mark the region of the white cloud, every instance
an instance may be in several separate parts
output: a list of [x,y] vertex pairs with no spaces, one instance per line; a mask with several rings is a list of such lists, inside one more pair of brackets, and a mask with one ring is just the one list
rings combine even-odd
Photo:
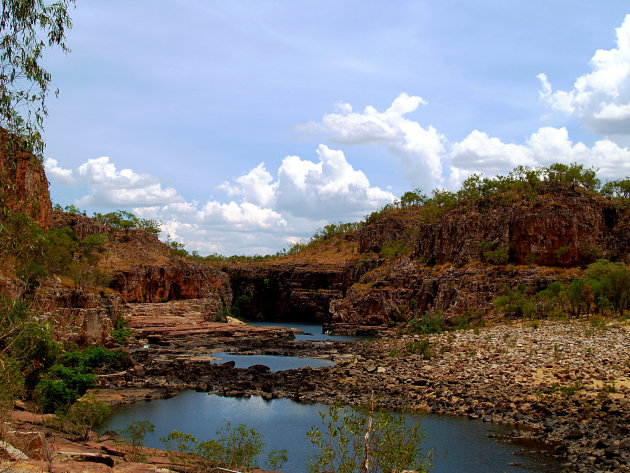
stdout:
[[296,127],[298,131],[309,133],[325,133],[332,142],[342,144],[384,144],[392,154],[399,158],[403,165],[405,177],[415,184],[427,187],[443,182],[442,155],[445,151],[446,138],[432,126],[426,128],[404,116],[416,110],[422,104],[427,103],[423,98],[402,93],[395,99],[390,108],[383,112],[378,112],[373,106],[367,106],[362,113],[353,112],[350,104],[343,103],[336,106],[336,112],[325,115],[320,122],[312,122]]
[[65,185],[69,186],[74,185],[76,181],[74,177],[72,169],[65,169],[58,166],[58,161],[51,158],[47,158],[44,163],[45,169],[47,176]]
[[272,175],[268,173],[263,162],[246,174],[236,179],[236,185],[225,182],[218,187],[226,191],[229,196],[242,196],[245,200],[265,206],[272,204],[274,199],[274,189],[271,183],[273,179]]
[[160,205],[173,202],[179,202],[184,200],[172,187],[163,188],[155,177],[147,175],[140,175],[129,169],[123,169],[118,171],[114,163],[110,163],[110,157],[102,157],[89,160],[78,167],[76,172],[78,179],[87,184],[90,193],[82,197],[77,201],[77,205],[92,207],[126,207]]
[[363,217],[367,213],[394,199],[394,195],[377,187],[371,187],[368,178],[362,171],[356,170],[348,163],[343,152],[331,149],[324,145],[320,145],[317,151],[320,161],[316,163],[293,156],[289,156],[284,159],[278,171],[278,179],[274,186],[276,194],[277,208],[290,213],[295,217],[303,216],[314,218],[333,220]]
[[538,166],[547,166],[556,162],[568,164],[574,162],[598,169],[598,176],[605,179],[624,177],[630,174],[630,151],[607,139],[599,140],[591,148],[580,142],[574,144],[570,139],[566,128],[544,127],[532,134],[525,145],[505,144],[495,137],[491,138],[487,134],[477,131],[473,132],[461,142],[452,145],[450,184],[454,189],[467,177],[474,172],[481,172],[487,176],[507,173],[517,165]]
[[597,50],[591,60],[592,71],[577,78],[571,91],[558,90],[554,92],[546,74],[538,74],[542,87],[540,97],[549,107],[574,117],[581,121],[593,132],[602,135],[630,135],[630,14],[628,14],[620,27],[616,29],[617,35],[617,47],[609,50]]
[[[322,145],[317,150],[318,158],[316,162],[304,160],[297,156],[287,156],[278,170],[275,179],[262,163],[231,182],[225,182],[218,187],[227,193],[229,200],[225,202],[214,200],[204,202],[188,201],[172,188],[164,188],[156,177],[137,173],[130,169],[119,170],[108,157],[90,159],[75,170],[66,170],[65,175],[76,175],[78,182],[87,186],[89,192],[75,201],[78,206],[96,208],[131,208],[139,217],[159,219],[162,223],[163,235],[185,243],[189,249],[206,253],[218,251],[225,254],[244,253],[272,253],[301,238],[309,238],[317,228],[334,221],[358,219],[395,198],[393,194],[372,186],[363,172],[354,169],[341,152]],[[57,162],[49,162],[50,169],[60,169]]]

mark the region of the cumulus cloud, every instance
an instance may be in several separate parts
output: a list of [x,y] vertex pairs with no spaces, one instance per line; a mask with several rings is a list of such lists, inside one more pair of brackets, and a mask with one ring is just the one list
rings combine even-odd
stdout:
[[57,160],[51,158],[47,158],[44,163],[45,171],[48,177],[65,185],[74,185],[76,181],[74,177],[72,169],[65,169],[59,166]]
[[175,189],[171,187],[163,188],[155,177],[144,174],[138,174],[130,169],[122,169],[118,171],[114,163],[110,162],[110,157],[102,157],[94,159],[90,159],[77,168],[77,177],[89,187],[90,193],[80,198],[76,204],[91,207],[120,207],[161,205],[173,202],[183,201],[182,197],[178,195]]
[[566,128],[543,127],[531,135],[525,145],[505,144],[497,138],[475,130],[462,141],[452,146],[451,164],[449,184],[455,189],[465,178],[474,172],[480,172],[489,176],[507,173],[517,165],[538,166],[547,166],[556,162],[568,164],[574,162],[598,169],[598,174],[601,178],[610,179],[630,175],[630,151],[607,139],[598,140],[591,148],[580,142],[573,143]]
[[329,219],[358,218],[394,199],[394,195],[377,187],[371,186],[367,177],[362,171],[354,169],[341,150],[334,150],[324,145],[320,145],[317,151],[319,162],[304,160],[297,156],[289,156],[284,159],[278,171],[278,179],[274,186],[278,209],[288,212],[295,217],[304,216],[312,218]]
[[[227,193],[227,201],[212,200],[204,202],[187,200],[173,188],[163,186],[155,176],[138,173],[130,169],[120,169],[107,157],[90,159],[74,170],[64,170],[63,176],[73,176],[88,189],[87,194],[74,201],[77,205],[90,208],[130,208],[139,217],[159,219],[162,223],[163,234],[187,244],[188,248],[202,252],[241,253],[263,253],[274,252],[301,238],[308,238],[317,228],[337,220],[350,220],[359,218],[394,199],[394,195],[371,185],[364,172],[354,169],[342,152],[322,145],[317,150],[318,160],[312,161],[295,156],[286,156],[274,177],[262,163],[230,182],[225,182],[218,187]],[[50,170],[61,169],[55,160],[49,163]]]
[[589,130],[597,134],[611,136],[620,135],[626,137],[630,135],[630,14],[628,14],[620,27],[616,29],[617,37],[617,47],[609,50],[597,50],[591,60],[592,71],[577,78],[572,89],[568,91],[560,90],[554,91],[548,78],[544,73],[538,75],[542,85],[540,96],[544,103],[554,109],[576,118],[585,124]]
[[[543,127],[533,133],[525,143],[507,143],[482,131],[474,130],[460,142],[450,142],[443,134],[431,127],[425,129],[419,123],[402,117],[424,102],[421,98],[401,94],[385,112],[379,112],[373,107],[369,106],[361,113],[352,112],[351,104],[338,104],[334,113],[325,115],[320,122],[313,122],[300,126],[299,130],[311,133],[325,132],[331,140],[347,144],[373,144],[386,146],[392,155],[398,158],[404,157],[403,162],[406,166],[406,175],[411,185],[429,191],[437,187],[457,188],[471,173],[480,172],[487,176],[506,174],[519,164],[531,167],[548,165],[557,162],[575,162],[599,169],[599,174],[603,179],[630,175],[630,157],[628,149],[607,138],[597,141],[590,147],[580,142],[573,143],[566,128]],[[302,161],[298,158],[290,157],[285,159],[282,168],[291,169],[292,180],[287,179],[287,188],[304,186],[308,175],[320,169],[315,163]],[[325,156],[326,152],[320,145],[319,156]],[[296,201],[287,199],[287,206]],[[347,177],[342,182],[351,182]],[[281,174],[279,182],[283,182]]]
[[417,122],[404,116],[417,110],[419,106],[428,103],[421,97],[401,93],[387,110],[380,112],[371,106],[367,106],[363,112],[353,112],[352,106],[346,103],[338,104],[334,113],[324,115],[320,122],[312,122],[296,127],[298,131],[309,133],[324,133],[332,142],[340,144],[381,144],[387,147],[390,152],[401,160],[406,178],[418,185],[443,184],[443,169],[442,156],[445,151],[446,138],[432,126],[424,127]]

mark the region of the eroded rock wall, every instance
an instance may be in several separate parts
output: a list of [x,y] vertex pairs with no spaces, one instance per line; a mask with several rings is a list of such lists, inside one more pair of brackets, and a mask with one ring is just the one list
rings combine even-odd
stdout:
[[83,346],[94,344],[108,345],[112,342],[111,333],[120,317],[125,317],[126,309],[118,294],[110,294],[91,292],[85,290],[68,288],[53,284],[46,284],[39,289],[33,304],[41,318],[53,325],[54,332],[60,339]]
[[4,130],[0,130],[0,207],[5,207],[14,212],[22,213],[38,223],[44,230],[48,230],[52,225],[52,207],[48,187],[48,183],[42,163],[31,154],[21,151],[9,151],[8,135]]
[[331,302],[344,296],[348,288],[363,274],[375,264],[370,259],[358,264],[332,265],[311,265],[304,263],[278,263],[243,265],[228,270],[235,302],[243,295],[249,297],[249,302],[240,303],[241,315],[247,318],[258,320],[285,320],[309,322],[327,322],[330,318],[329,306]]
[[581,272],[577,269],[566,269],[531,266],[510,267],[504,266],[492,266],[477,264],[460,267],[449,265],[430,267],[406,260],[392,267],[391,271],[374,280],[364,283],[355,284],[347,293],[345,298],[332,301],[330,307],[332,324],[342,324],[387,326],[390,320],[397,321],[408,320],[415,316],[420,317],[426,311],[442,311],[447,319],[457,315],[479,311],[485,314],[491,309],[493,300],[503,292],[504,287],[514,288],[519,284],[544,290],[551,282],[567,283]]
[[217,297],[228,307],[231,303],[231,291],[228,277],[225,273],[198,264],[175,260],[166,265],[136,265],[128,269],[113,273],[110,286],[119,292],[122,300],[126,302],[163,302],[171,300],[190,299],[197,299]]
[[448,211],[440,217],[427,223],[420,220],[386,217],[368,224],[359,231],[359,247],[362,252],[379,252],[387,241],[406,241],[414,257],[430,263],[453,263],[457,265],[482,260],[484,251],[502,247],[507,250],[510,264],[534,264],[546,266],[578,266],[587,264],[601,257],[610,257],[630,262],[630,215],[627,208],[612,203],[606,199],[579,191],[565,191],[555,194],[544,194],[532,200],[518,202],[514,204],[483,209],[460,206]]

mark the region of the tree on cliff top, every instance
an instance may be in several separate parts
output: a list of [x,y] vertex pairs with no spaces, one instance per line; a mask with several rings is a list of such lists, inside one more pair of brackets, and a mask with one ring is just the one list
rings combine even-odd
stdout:
[[0,126],[19,139],[22,143],[16,143],[10,138],[8,152],[13,152],[16,146],[20,148],[24,147],[41,159],[43,154],[44,144],[41,134],[44,118],[47,114],[46,97],[49,92],[51,76],[41,65],[43,52],[47,46],[51,47],[58,46],[65,52],[69,51],[65,41],[65,33],[72,25],[68,11],[71,5],[75,4],[76,0],[57,0],[52,2],[43,0],[2,0],[0,23]]

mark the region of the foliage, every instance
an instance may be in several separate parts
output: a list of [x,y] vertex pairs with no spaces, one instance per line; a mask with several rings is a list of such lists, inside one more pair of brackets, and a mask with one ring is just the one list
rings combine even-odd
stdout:
[[494,306],[509,316],[518,317],[561,317],[567,314],[578,316],[585,314],[604,315],[607,311],[623,316],[625,310],[630,309],[630,269],[622,262],[612,262],[603,258],[589,265],[586,270],[584,277],[575,278],[566,285],[556,282],[551,283],[541,290],[534,292],[534,288],[527,288],[521,285],[514,289],[505,286],[503,295],[495,299]]
[[[219,467],[242,470],[240,471],[250,470],[256,466],[257,459],[263,451],[265,444],[260,433],[253,428],[248,428],[244,423],[233,428],[229,422],[225,421],[224,425],[216,432],[217,438],[199,442],[193,435],[175,430],[160,439],[171,453],[171,457],[179,463],[200,471],[206,471],[213,467]],[[277,472],[287,460],[287,450],[270,450],[267,461],[267,467]],[[196,461],[189,456],[192,452],[197,456]]]
[[232,428],[230,422],[226,420],[224,426],[216,432],[218,438],[207,440],[198,444],[196,448],[196,453],[206,460],[216,466],[241,470],[251,470],[255,465],[255,461],[262,451],[265,445],[260,434],[254,428],[249,428],[243,424],[239,424],[236,428]]
[[601,190],[601,194],[605,197],[609,199],[630,199],[630,176],[624,179],[614,180],[608,182],[602,186]]
[[495,307],[503,311],[507,316],[523,318],[524,317],[532,317],[535,309],[535,305],[526,293],[526,289],[524,285],[519,285],[514,290],[506,285],[503,289],[504,294],[496,298],[493,303]]
[[400,256],[408,254],[410,250],[403,241],[387,241],[382,245],[380,253],[382,257],[389,259],[394,259]]
[[425,339],[426,340],[414,341],[409,341],[406,345],[406,349],[407,353],[421,355],[423,359],[427,360],[433,358],[435,353],[429,341]]
[[415,418],[411,424],[407,422],[404,414],[394,414],[381,409],[365,408],[352,409],[336,404],[329,408],[328,413],[321,413],[322,427],[313,426],[306,435],[313,445],[314,453],[310,460],[309,470],[313,473],[324,471],[335,473],[372,472],[392,473],[397,471],[412,470],[425,473],[431,469],[432,452],[425,452],[423,448],[424,434],[419,419]]
[[409,333],[420,334],[442,333],[445,328],[445,320],[441,311],[433,312],[425,311],[423,315],[420,318],[414,317],[408,322],[408,329]]
[[127,425],[120,433],[125,440],[130,443],[131,449],[129,453],[132,461],[141,461],[146,458],[142,451],[142,447],[147,434],[155,432],[155,425],[146,419],[141,421],[134,421]]
[[111,336],[115,340],[117,344],[123,346],[126,342],[128,338],[132,335],[132,331],[128,326],[130,320],[123,317],[124,316],[119,316],[116,322],[115,329],[110,331]]
[[22,213],[15,213],[9,212],[0,222],[0,258],[5,261],[10,259],[15,269],[15,275],[24,281],[29,288],[35,288],[38,278],[44,275],[45,271],[43,267],[46,244],[45,234],[39,225]]
[[95,212],[92,217],[94,219],[113,228],[126,230],[137,229],[143,229],[151,233],[156,235],[161,232],[161,222],[153,219],[147,219],[136,217],[133,213],[123,210],[116,210],[116,211],[103,214]]
[[63,420],[70,424],[71,430],[78,433],[83,439],[87,439],[90,431],[102,424],[111,413],[111,409],[107,403],[99,400],[92,394],[87,394],[73,404],[72,404],[64,415]]
[[91,235],[80,241],[71,227],[54,228],[45,233],[38,224],[23,214],[8,212],[0,222],[0,259],[11,262],[16,276],[22,280],[28,292],[33,292],[41,279],[49,274],[70,276],[78,287],[91,287],[108,286],[110,276],[96,267],[107,241],[107,235]]
[[483,260],[488,263],[498,265],[502,265],[507,264],[509,256],[508,250],[505,246],[501,245],[495,245],[489,242],[483,242],[479,244],[482,255]]
[[368,223],[399,210],[416,209],[423,220],[432,221],[438,218],[456,205],[466,205],[482,210],[492,207],[509,205],[521,199],[529,200],[546,193],[553,193],[566,190],[600,194],[608,198],[630,198],[630,178],[609,182],[602,187],[594,169],[586,168],[581,164],[573,163],[568,165],[557,163],[546,167],[529,168],[525,166],[518,166],[505,176],[485,177],[478,173],[473,174],[467,178],[457,192],[452,192],[442,189],[436,189],[431,192],[431,197],[427,197],[420,189],[406,192],[400,200],[386,204],[383,208],[372,213],[365,219]]
[[15,399],[23,393],[24,385],[24,379],[18,368],[17,363],[12,359],[0,353],[0,434],[1,432],[1,426],[4,421],[6,413],[13,406]]
[[58,47],[65,52],[69,51],[65,41],[65,33],[72,25],[68,11],[76,0],[57,0],[53,2],[14,0],[3,0],[0,21],[0,126],[15,136],[8,141],[14,152],[16,147],[23,147],[42,158],[44,145],[41,135],[44,118],[47,114],[46,97],[48,95],[51,76],[42,65],[44,51],[46,47]]
[[48,413],[60,411],[64,411],[77,399],[84,394],[87,390],[95,385],[96,379],[93,374],[82,369],[55,364],[42,378],[35,389],[34,397],[35,401],[43,412]]
[[67,205],[64,207],[57,203],[53,205],[53,210],[58,211],[63,211],[72,215],[81,215],[85,216],[86,214],[85,210],[82,210],[78,208],[74,205],[73,204]]
[[100,346],[87,347],[84,351],[74,350],[70,351],[60,356],[57,363],[46,372],[35,388],[34,399],[44,412],[66,411],[73,402],[86,393],[86,391],[95,385],[96,381],[94,371],[103,366],[111,368],[127,366],[128,356],[123,352],[118,350],[112,351]]

